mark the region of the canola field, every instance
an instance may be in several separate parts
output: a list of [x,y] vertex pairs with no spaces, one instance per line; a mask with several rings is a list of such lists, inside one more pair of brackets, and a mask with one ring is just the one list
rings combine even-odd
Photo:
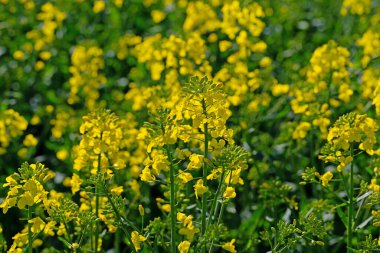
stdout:
[[380,0],[29,0],[0,0],[0,252],[21,253],[119,253],[130,252],[153,253],[348,252],[380,252],[380,136]]

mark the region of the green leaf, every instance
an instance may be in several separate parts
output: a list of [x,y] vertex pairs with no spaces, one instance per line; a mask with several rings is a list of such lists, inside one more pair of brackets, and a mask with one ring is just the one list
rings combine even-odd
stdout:
[[337,213],[341,220],[345,226],[346,230],[348,228],[348,224],[347,217],[341,208],[342,207],[336,207]]

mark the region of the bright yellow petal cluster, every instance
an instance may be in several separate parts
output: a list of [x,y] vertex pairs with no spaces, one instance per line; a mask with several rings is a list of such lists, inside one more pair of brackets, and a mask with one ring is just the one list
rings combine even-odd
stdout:
[[371,0],[344,0],[342,4],[341,10],[340,12],[342,16],[346,16],[348,13],[348,12],[354,15],[364,15],[370,13],[371,9]]
[[[63,21],[66,17],[66,14],[50,2],[48,2],[41,6],[41,11],[37,15],[37,19],[42,22],[41,26],[28,32],[26,35],[27,38],[34,41],[34,48],[36,51],[40,51],[49,45],[54,41],[56,37],[56,33],[57,29],[61,27]],[[46,57],[43,58],[47,59]]]
[[327,138],[328,142],[322,150],[320,158],[326,162],[333,162],[339,164],[336,170],[341,171],[352,161],[356,151],[361,150],[366,151],[368,155],[380,154],[380,149],[374,149],[377,142],[376,133],[379,129],[379,123],[366,115],[361,115],[354,113],[349,113],[340,117],[330,129]]
[[188,253],[191,243],[190,242],[185,240],[186,241],[182,241],[178,246],[178,249],[180,253]]
[[197,198],[201,196],[206,192],[207,192],[208,188],[207,186],[204,186],[203,181],[202,179],[199,179],[194,186],[195,193],[196,197]]
[[[186,216],[184,213],[178,212],[177,215],[177,219],[180,223],[181,221],[181,227],[179,231],[179,234],[186,236],[186,237],[190,242],[193,241],[194,236],[195,234],[200,232],[200,229],[194,226],[193,221],[193,216],[191,215]],[[185,247],[187,243],[185,243],[184,242],[183,247]],[[189,242],[187,249],[188,247],[189,249],[190,244]]]
[[23,133],[26,129],[28,125],[28,123],[23,116],[22,116],[17,112],[12,109],[7,109],[9,110],[1,111],[0,114],[0,155],[6,153],[6,150],[10,143],[13,138],[17,138],[19,136],[23,134]]
[[147,239],[142,235],[140,235],[137,231],[133,231],[131,235],[131,238],[136,251],[139,251],[141,248],[141,242],[143,242]]
[[39,163],[33,164],[29,164],[25,162],[19,170],[19,173],[15,173],[10,176],[6,177],[6,182],[2,187],[9,187],[8,191],[7,196],[4,201],[0,206],[3,210],[3,214],[7,212],[10,207],[16,206],[20,209],[24,209],[28,206],[30,207],[34,205],[42,202],[47,200],[48,192],[44,190],[43,184],[47,182],[54,175],[46,169],[43,164]]
[[95,104],[100,95],[98,91],[99,86],[107,81],[106,77],[100,73],[104,66],[103,53],[102,49],[95,46],[89,47],[79,45],[75,47],[75,48],[71,57],[72,66],[69,69],[72,76],[69,80],[70,90],[70,95],[68,99],[68,104],[73,104],[79,102],[81,95],[84,99],[87,108],[91,110],[95,108]]
[[227,251],[233,253],[237,253],[236,249],[235,251],[235,246],[234,244],[236,240],[234,239],[230,240],[232,241],[226,243],[222,245],[222,248]]

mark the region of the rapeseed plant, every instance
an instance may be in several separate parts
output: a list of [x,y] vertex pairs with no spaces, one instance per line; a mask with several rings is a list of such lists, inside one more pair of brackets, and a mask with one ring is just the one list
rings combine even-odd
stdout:
[[380,250],[379,226],[380,222],[380,166],[379,131],[380,101],[379,35],[380,11],[378,0],[345,0],[332,4],[328,1],[230,1],[156,0],[128,1],[118,0],[68,1],[0,0],[1,74],[0,113],[0,180],[3,186],[0,190],[0,204],[3,214],[0,219],[0,252],[19,252],[178,252],[183,253],[206,252],[376,252]]

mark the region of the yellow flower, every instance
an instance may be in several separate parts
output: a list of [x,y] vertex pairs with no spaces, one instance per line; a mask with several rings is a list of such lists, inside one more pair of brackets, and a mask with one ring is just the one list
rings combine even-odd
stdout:
[[72,247],[74,251],[75,253],[76,251],[79,247],[80,245],[78,243],[74,243],[73,242]]
[[20,158],[22,158],[26,159],[28,153],[28,149],[26,148],[21,148],[17,153]]
[[333,175],[331,171],[329,171],[325,173],[320,177],[320,179],[322,182],[322,186],[325,187],[326,187],[333,177]]
[[[104,173],[110,176],[109,164],[112,160],[114,169],[120,169],[124,167],[123,160],[121,157],[123,153],[120,149],[122,145],[123,133],[120,120],[116,115],[108,110],[102,109],[98,109],[83,117],[83,122],[79,129],[82,136],[79,146],[77,146],[73,149],[74,163],[74,169],[83,171],[87,173],[97,173],[99,165],[101,170],[100,173]],[[97,163],[100,159],[100,164]]]
[[23,143],[26,147],[33,147],[37,145],[38,141],[32,134],[27,134],[29,135],[26,135],[24,140]]
[[47,51],[44,51],[40,53],[39,56],[42,60],[46,61],[50,59],[52,55],[51,52]]
[[54,236],[54,232],[56,223],[56,221],[49,221],[44,228],[43,232],[45,232],[43,233],[50,236]]
[[216,179],[220,177],[222,173],[222,168],[217,168],[219,169],[213,169],[209,175],[207,176],[207,180],[212,180]]
[[165,204],[161,206],[161,209],[165,212],[169,213],[171,211],[171,207],[170,204]]
[[28,122],[17,112],[12,109],[9,109],[4,111],[0,111],[0,155],[4,154],[6,152],[6,148],[9,146],[12,139],[17,137],[21,135],[26,129],[28,125]]
[[35,217],[37,218],[34,218],[28,221],[28,223],[32,224],[31,229],[31,230],[33,233],[37,233],[41,232],[44,228],[45,226],[45,222],[39,217]]
[[380,191],[380,187],[377,183],[376,177],[375,179],[374,177],[372,180],[371,178],[371,182],[369,186],[368,187],[369,190],[372,190],[376,192]]
[[260,67],[265,68],[265,67],[269,67],[272,63],[272,62],[271,58],[267,57],[263,57],[260,61],[259,63]]
[[15,51],[13,54],[13,58],[16,60],[20,60],[24,59],[24,55],[25,56],[23,52],[19,50]]
[[193,216],[191,215],[186,216],[184,213],[178,212],[177,215],[177,220],[182,223],[182,226],[179,231],[179,234],[184,235],[185,235],[188,240],[192,241],[194,237],[195,234],[200,232],[199,228],[198,228],[193,225]]
[[133,231],[131,235],[131,238],[136,251],[139,251],[141,248],[140,243],[145,241],[147,239],[144,236],[140,235],[137,231]]
[[177,215],[177,220],[181,222],[182,222],[186,219],[186,215],[184,213],[178,212]]
[[234,198],[236,197],[236,193],[234,188],[232,187],[227,187],[223,195],[223,197],[228,199],[230,198]]
[[83,181],[81,179],[77,174],[73,174],[73,176],[71,180],[71,184],[72,194],[74,194],[80,190],[80,187]]
[[350,150],[350,148],[354,148],[357,144],[360,150],[364,150],[370,155],[375,154],[374,147],[377,142],[376,134],[379,129],[379,124],[373,119],[364,114],[363,116],[356,113],[349,113],[340,117],[329,130],[327,137],[328,142],[322,149],[320,158],[326,162],[331,162],[338,163],[337,169],[340,173],[349,163],[353,161],[353,155]]
[[54,106],[52,105],[46,105],[45,107],[45,111],[50,114],[53,113],[54,109]]
[[34,68],[36,71],[40,71],[41,70],[45,67],[45,63],[42,61],[37,61],[34,66]]
[[33,115],[33,116],[30,121],[31,126],[32,125],[36,125],[40,123],[40,117],[37,115]]
[[159,23],[164,20],[166,16],[165,12],[164,12],[160,10],[153,10],[151,13],[152,18],[155,23]]
[[96,14],[101,12],[104,11],[104,10],[106,6],[106,4],[104,0],[97,0],[94,2],[93,9],[94,13],[96,13]]
[[111,193],[116,195],[119,196],[120,196],[123,191],[123,186],[117,186],[119,187],[115,187],[111,189]]
[[67,233],[67,231],[66,231],[64,223],[60,223],[60,224],[57,231],[57,235],[59,236],[66,235]]
[[125,0],[113,0],[113,2],[115,5],[116,6],[119,8],[123,5],[123,1]]
[[68,159],[69,154],[67,150],[65,149],[61,149],[56,153],[56,156],[59,160],[64,161],[67,157]]
[[349,10],[351,14],[358,15],[362,15],[370,13],[371,9],[371,0],[344,0],[342,4],[342,6],[340,12],[342,16],[346,16],[348,13]]
[[297,140],[300,139],[304,139],[307,135],[308,132],[311,127],[311,124],[308,122],[301,122],[296,128],[293,133],[292,137]]
[[203,163],[203,155],[193,154],[192,154],[189,159],[190,159],[190,163],[188,164],[187,169],[191,170],[196,169],[200,169],[202,167]]
[[150,168],[145,167],[142,171],[140,175],[141,180],[143,181],[150,182],[155,181],[155,179],[156,179],[154,175],[152,175],[150,170],[148,169]]
[[203,180],[201,179],[199,179],[194,186],[196,198],[198,198],[198,196],[202,196],[208,189],[209,188],[203,185]]
[[285,84],[276,84],[274,85],[273,85],[272,89],[272,93],[274,96],[278,96],[283,95],[288,93],[290,89],[289,85]]
[[236,240],[234,239],[231,240],[231,241],[224,244],[222,246],[223,249],[232,253],[237,253],[237,250],[236,252],[234,244]]
[[178,250],[181,252],[179,253],[188,253],[190,245],[190,242],[185,240],[186,241],[182,241],[178,246]]
[[220,41],[219,44],[219,48],[221,52],[225,52],[226,51],[231,47],[232,43],[232,42],[224,40],[222,41]]
[[239,184],[243,185],[244,183],[243,179],[240,176],[241,172],[241,168],[238,168],[231,171],[229,171],[225,179],[225,183],[228,184],[228,183],[235,184]]
[[[95,109],[95,105],[96,101],[99,97],[99,93],[98,89],[101,84],[107,82],[106,77],[99,72],[104,68],[103,50],[100,48],[95,46],[89,47],[79,45],[75,47],[71,57],[71,61],[72,65],[69,70],[72,75],[69,80],[70,92],[67,102],[71,105],[80,101],[80,97],[83,96],[85,101],[84,102],[87,108],[91,110]],[[101,12],[103,7],[105,9],[105,2],[97,0],[94,4],[94,10]]]
[[183,170],[179,170],[178,178],[185,184],[190,181],[193,180],[193,177],[191,173],[185,172]]

